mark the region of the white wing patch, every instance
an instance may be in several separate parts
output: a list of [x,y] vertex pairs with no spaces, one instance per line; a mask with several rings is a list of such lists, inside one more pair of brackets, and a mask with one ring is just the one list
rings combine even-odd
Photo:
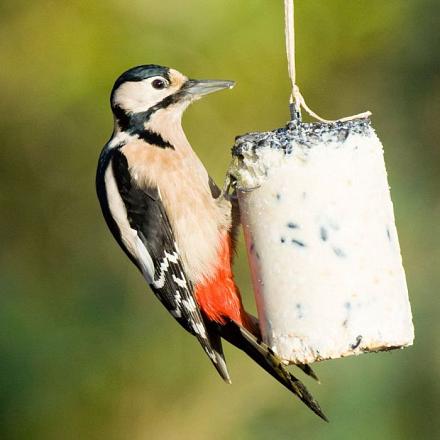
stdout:
[[121,239],[129,252],[132,254],[141,265],[142,272],[148,283],[152,282],[154,275],[154,266],[153,261],[148,251],[140,239],[136,230],[132,229],[128,221],[127,211],[123,201],[119,193],[111,164],[110,163],[105,172],[105,187],[110,211],[113,218],[118,226],[121,235]]
[[[112,165],[109,165],[105,173],[105,182],[108,202],[111,213],[119,228],[124,245],[140,264],[142,272],[147,282],[159,290],[164,287],[166,279],[166,274],[169,268],[170,263],[178,263],[179,257],[178,252],[169,253],[165,251],[164,256],[160,264],[158,276],[155,272],[153,260],[147,249],[138,235],[137,231],[132,229],[128,221],[127,212],[126,208],[118,190],[116,181],[114,177]],[[179,277],[173,275],[173,279],[177,285],[183,288],[187,288],[186,280],[183,276]]]
[[191,312],[195,312],[197,309],[197,307],[193,298],[191,297],[190,296],[187,300],[183,300],[182,302],[184,306],[187,310]]
[[174,297],[176,304],[176,308],[174,309],[169,310],[173,317],[177,318],[181,318],[182,316],[181,307],[182,303],[181,296],[180,292],[177,290],[175,292],[175,297]]
[[204,349],[207,354],[212,361],[216,363],[217,363],[217,358],[215,353],[212,349],[207,346],[204,346]]
[[205,329],[203,325],[199,323],[195,323],[194,321],[191,321],[191,324],[193,328],[194,332],[201,336],[202,338],[207,339],[207,337]]
[[[165,283],[166,278],[166,274],[169,268],[170,263],[177,263],[179,258],[179,257],[176,251],[171,254],[165,251],[165,255],[160,264],[159,269],[160,273],[157,279],[155,274],[152,282],[153,286],[158,289],[163,288]],[[175,282],[181,287],[186,288],[186,280],[182,279],[176,277]],[[180,280],[178,283],[176,280]],[[175,277],[173,274],[173,279]],[[183,286],[180,284],[184,284]]]
[[172,276],[173,280],[179,287],[183,288],[187,288],[187,284],[186,279],[177,277],[177,276],[173,274]]

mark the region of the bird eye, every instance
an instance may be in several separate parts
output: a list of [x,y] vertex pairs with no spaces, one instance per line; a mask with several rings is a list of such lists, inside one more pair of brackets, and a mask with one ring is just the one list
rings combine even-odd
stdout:
[[160,79],[156,79],[152,82],[152,86],[156,89],[164,89],[166,86],[166,82],[164,80]]

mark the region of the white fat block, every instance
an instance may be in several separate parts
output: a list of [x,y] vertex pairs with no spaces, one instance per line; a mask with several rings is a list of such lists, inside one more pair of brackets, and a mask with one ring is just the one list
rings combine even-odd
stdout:
[[302,124],[290,123],[287,128],[265,133],[253,133],[237,138],[233,151],[233,160],[229,173],[236,181],[239,204],[263,339],[284,361],[292,363],[308,363],[366,352],[387,350],[412,345],[414,335],[411,312],[381,143],[367,119],[358,119],[350,122]]

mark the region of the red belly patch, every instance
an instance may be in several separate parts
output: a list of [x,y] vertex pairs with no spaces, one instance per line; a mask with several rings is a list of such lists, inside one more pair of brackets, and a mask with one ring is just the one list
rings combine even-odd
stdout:
[[198,304],[203,312],[209,319],[223,324],[226,317],[242,325],[246,326],[247,316],[244,310],[241,298],[240,293],[233,279],[232,268],[232,243],[230,235],[226,234],[221,244],[219,252],[217,269],[213,277],[203,283],[196,286],[195,294]]

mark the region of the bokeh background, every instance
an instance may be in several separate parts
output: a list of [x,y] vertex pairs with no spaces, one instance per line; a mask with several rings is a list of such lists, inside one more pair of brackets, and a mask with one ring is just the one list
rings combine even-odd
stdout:
[[[440,258],[440,105],[439,0],[296,0],[298,81],[310,106],[324,117],[335,118],[370,109],[374,114],[373,122],[383,142],[416,326],[416,344],[410,349],[322,363],[316,367],[323,385],[307,382],[332,421],[326,425],[235,348],[225,348],[234,384],[227,387],[219,378],[196,342],[169,317],[107,231],[95,197],[94,178],[97,156],[113,130],[107,96],[117,75],[134,64],[157,63],[174,67],[195,78],[224,78],[238,80],[236,89],[203,99],[188,110],[183,121],[189,138],[215,179],[221,183],[228,164],[234,136],[248,131],[272,129],[284,125],[288,117],[289,84],[286,71],[282,0],[160,0],[86,0],[82,1],[6,0],[0,1],[0,137],[0,235],[0,439],[244,439],[440,439],[440,320],[439,316]],[[249,308],[254,308],[243,247],[235,269]]]

